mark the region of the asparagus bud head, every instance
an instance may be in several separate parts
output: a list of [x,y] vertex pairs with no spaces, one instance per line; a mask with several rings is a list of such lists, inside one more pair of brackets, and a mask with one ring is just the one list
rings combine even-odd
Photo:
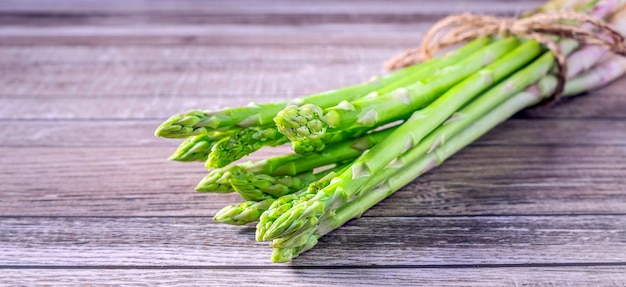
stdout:
[[206,127],[217,127],[220,121],[218,116],[206,117],[210,114],[201,110],[193,110],[183,114],[177,114],[172,116],[164,122],[156,129],[155,134],[157,136],[167,138],[182,138],[190,136],[204,134],[208,132]]
[[208,192],[227,193],[233,191],[230,182],[231,173],[229,171],[219,170],[214,170],[202,179],[195,189],[200,192]]
[[329,125],[329,119],[324,116],[322,108],[312,104],[306,104],[301,106],[292,105],[285,107],[282,111],[278,113],[274,119],[279,132],[285,135],[289,140],[293,142],[294,150],[299,153],[304,154],[309,154],[313,152],[320,151],[325,147],[323,138]]
[[244,225],[258,220],[263,212],[270,206],[274,199],[268,199],[261,201],[248,201],[234,205],[230,205],[223,208],[213,217],[214,221],[220,223],[235,225]]

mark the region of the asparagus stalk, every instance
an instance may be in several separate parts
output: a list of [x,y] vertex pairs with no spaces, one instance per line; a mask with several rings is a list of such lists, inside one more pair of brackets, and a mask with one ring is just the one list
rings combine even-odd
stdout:
[[257,221],[263,212],[274,202],[275,198],[269,198],[259,201],[248,201],[244,202],[234,205],[230,205],[223,208],[217,213],[213,218],[215,222],[220,223],[234,225],[244,225],[253,222]]
[[567,83],[563,92],[565,96],[570,96],[578,94],[604,86],[626,73],[626,58],[613,55],[599,65],[594,67],[582,75],[575,78]]
[[[348,101],[366,95],[379,89],[386,90],[416,80],[416,75],[422,75],[421,71],[437,63],[442,59],[434,59],[424,63],[411,66],[381,77],[375,77],[369,82],[291,100],[259,105],[254,102],[245,107],[229,108],[213,111],[193,110],[183,114],[174,115],[161,124],[155,132],[156,136],[168,138],[180,138],[209,133],[210,131],[258,126],[264,126],[270,124],[278,112],[286,106],[291,104],[296,105],[311,104],[324,107],[333,106],[343,101]],[[465,57],[490,42],[489,38],[482,38],[461,49],[450,57]]]
[[191,161],[206,161],[210,153],[212,148],[218,141],[231,135],[234,131],[229,132],[215,132],[207,134],[187,137],[169,158],[171,160],[186,162]]
[[[278,146],[288,142],[287,138],[279,132],[277,128],[271,126],[266,128],[256,127],[244,128],[229,138],[225,138],[214,144],[206,162],[207,169],[223,167],[250,154],[265,146]],[[335,133],[330,141],[334,143],[356,137],[367,131],[362,129],[360,132],[348,131]],[[300,154],[312,155],[313,150],[308,150],[308,152],[301,152]],[[303,146],[302,148],[308,148]]]
[[597,6],[598,0],[588,1],[590,0],[553,0],[545,2],[542,6],[535,10],[529,12],[524,15],[530,15],[540,13],[549,13],[550,11],[565,10],[571,10],[578,11],[583,13],[587,13],[593,9]]
[[199,184],[196,186],[195,190],[199,192],[224,193],[230,193],[234,191],[230,183],[230,179],[231,175],[230,168],[226,168],[216,169],[211,172],[201,180]]
[[[318,217],[344,203],[357,193],[361,186],[386,167],[401,154],[419,144],[429,133],[440,125],[456,111],[492,85],[493,82],[498,82],[525,65],[541,53],[542,47],[535,41],[528,41],[517,48],[452,88],[426,108],[417,111],[404,123],[399,127],[384,141],[378,144],[355,160],[351,167],[342,173],[328,186],[317,193],[314,198],[295,206],[275,220],[267,222],[262,221],[258,224],[266,227],[262,229],[257,228],[257,239],[270,240],[299,232],[302,222],[307,222]],[[539,65],[546,70],[552,67],[553,59],[549,57],[541,57],[549,63]],[[505,88],[513,91],[517,86],[509,83]]]
[[[258,237],[259,229],[262,234],[269,226],[264,224],[263,222],[271,222],[271,219],[279,218],[283,213],[287,211],[292,207],[310,199],[320,190],[328,186],[336,176],[347,169],[350,165],[346,165],[337,171],[331,171],[319,180],[312,183],[305,189],[299,192],[280,197],[271,204],[267,211],[262,213],[257,226],[257,241],[260,241]],[[308,221],[303,221],[299,222],[299,228],[306,229],[314,228],[318,222],[317,218],[312,218]]]
[[240,194],[245,199],[251,201],[258,201],[270,198],[275,198],[298,191],[305,188],[311,183],[320,179],[329,172],[339,169],[341,167],[338,163],[338,166],[319,172],[308,171],[294,176],[282,176],[276,177],[263,174],[257,174],[246,171],[244,167],[235,166],[231,171],[230,183],[234,190]]
[[[465,129],[457,134],[449,141],[438,147],[434,151],[424,155],[418,160],[406,160],[404,166],[394,168],[390,175],[382,175],[373,187],[371,182],[367,187],[368,191],[361,196],[338,208],[336,212],[327,214],[320,219],[318,227],[291,237],[277,239],[272,242],[274,249],[272,256],[272,262],[287,262],[315,246],[320,237],[338,228],[350,220],[361,216],[364,212],[389,196],[400,188],[441,163],[464,147],[483,135],[497,125],[523,109],[535,105],[554,91],[556,84],[556,78],[550,75],[544,77],[536,84],[517,94],[480,118]],[[564,92],[564,96],[570,96],[602,86],[626,73],[626,59],[619,57],[615,57],[595,67],[586,73],[567,82]],[[411,151],[403,157],[407,157],[418,152]]]
[[249,127],[243,129],[231,136],[218,141],[213,147],[206,163],[206,168],[221,168],[265,146],[279,146],[289,141],[273,127],[263,128],[265,127]]
[[446,90],[495,60],[501,57],[520,44],[516,38],[506,38],[489,45],[474,53],[470,56],[450,66],[435,67],[427,72],[435,74],[411,85],[376,97],[359,99],[351,102],[344,101],[335,106],[324,109],[318,105],[309,104],[298,106],[292,105],[288,106],[277,114],[274,120],[280,132],[286,135],[294,144],[295,152],[318,151],[323,150],[326,144],[332,141],[335,133],[344,133],[349,130],[357,133],[362,132],[383,124],[408,117],[415,110],[429,104]]
[[410,85],[427,77],[435,70],[435,71],[440,67],[445,67],[461,61],[491,42],[491,37],[482,37],[469,42],[457,50],[451,52],[441,58],[437,58],[421,63],[422,69],[419,70],[406,77],[382,87],[375,91],[377,95],[385,94],[393,91],[399,88]]
[[294,175],[309,170],[337,162],[341,162],[356,158],[366,150],[372,147],[386,138],[394,131],[396,127],[392,127],[386,129],[368,134],[356,139],[347,140],[331,144],[321,152],[316,154],[308,155],[293,154],[284,156],[275,157],[262,162],[261,170],[265,173],[276,175]]
[[[570,57],[578,59],[578,60],[568,64],[567,78],[570,78],[590,69],[598,60],[607,55],[610,54],[605,48],[593,45],[588,45],[583,47],[578,51],[577,51]],[[618,9],[623,9],[626,4],[626,1],[622,0],[604,0],[600,1],[592,1],[593,6],[590,13],[592,16],[603,19],[610,17],[617,12],[619,13]],[[624,27],[615,21],[613,21],[618,31],[624,33]],[[583,26],[589,27],[588,23]]]
[[331,145],[321,153],[312,155],[305,156],[297,154],[283,155],[255,162],[248,162],[243,164],[214,169],[197,185],[196,190],[203,192],[210,192],[217,188],[223,192],[235,190],[230,186],[230,180],[232,176],[232,170],[236,167],[241,168],[243,171],[251,173],[257,176],[294,176],[324,166],[353,159],[357,157],[365,151],[386,138],[396,128],[394,127],[368,134],[358,139],[348,140]]
[[[214,219],[216,222],[234,225],[242,225],[253,222],[258,221],[261,215],[275,202],[281,205],[289,201],[300,198],[295,194],[288,194],[277,199],[275,198],[269,198],[259,201],[247,201],[234,205],[226,206],[215,215]],[[319,189],[327,185],[331,179],[335,176],[337,171],[339,171],[346,166],[333,169],[327,170],[323,176],[311,183],[304,189],[299,192],[305,192],[305,189]]]

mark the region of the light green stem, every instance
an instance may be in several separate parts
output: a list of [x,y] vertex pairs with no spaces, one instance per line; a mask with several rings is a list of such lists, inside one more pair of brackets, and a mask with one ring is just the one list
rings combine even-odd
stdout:
[[[411,66],[380,77],[374,77],[368,82],[291,100],[265,104],[251,103],[246,107],[226,108],[215,111],[192,110],[186,113],[173,115],[159,126],[155,132],[156,136],[168,138],[181,138],[208,133],[212,131],[221,131],[225,129],[241,128],[270,125],[278,112],[288,105],[295,105],[312,104],[318,106],[327,107],[336,105],[342,101],[350,101],[381,89],[389,89],[385,86],[392,85],[397,86],[398,81],[407,82],[405,78],[414,79],[415,75],[432,63],[428,62]],[[488,40],[479,40],[463,51],[477,48],[488,43]],[[433,59],[433,63],[440,59]]]
[[293,144],[296,152],[323,150],[326,144],[333,142],[336,133],[344,133],[348,132],[358,134],[381,125],[398,120],[407,118],[413,111],[429,104],[452,86],[504,55],[520,44],[516,38],[507,38],[495,42],[460,60],[449,65],[436,66],[426,72],[427,76],[411,85],[397,89],[392,92],[372,97],[364,97],[351,102],[343,101],[335,106],[326,108],[314,105],[288,106],[279,113],[274,120],[280,132],[286,135]]

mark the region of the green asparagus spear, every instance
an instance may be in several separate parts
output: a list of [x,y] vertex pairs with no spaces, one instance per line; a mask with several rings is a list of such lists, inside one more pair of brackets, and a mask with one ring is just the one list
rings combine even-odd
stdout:
[[626,72],[626,58],[617,56],[612,56],[601,64],[592,68],[589,72],[584,73],[583,75],[579,76],[572,80],[568,81],[563,92],[564,96],[576,95],[605,85],[619,77]]
[[[234,225],[242,225],[253,222],[258,221],[262,213],[266,211],[276,199],[272,197],[258,201],[247,201],[234,205],[226,206],[215,215],[214,219],[216,222]],[[339,171],[346,166],[344,166],[326,170],[316,174],[316,180],[310,183],[306,188],[314,188],[318,189],[328,184],[329,180],[333,178],[336,174],[335,172]],[[277,200],[280,202],[285,202],[294,198],[298,198],[295,194],[284,195]]]
[[244,202],[234,205],[230,205],[223,208],[213,217],[214,221],[220,223],[234,225],[244,225],[252,222],[256,222],[263,212],[268,209],[270,205],[274,202],[275,198],[269,198],[259,201],[248,201]]
[[[347,165],[336,171],[331,171],[319,180],[312,183],[305,189],[297,193],[290,194],[280,197],[271,204],[267,211],[262,214],[257,225],[257,237],[259,233],[264,233],[268,225],[265,225],[261,222],[270,222],[274,219],[278,218],[292,207],[308,200],[314,196],[316,192],[324,188],[330,184],[333,178],[347,169],[350,165]],[[308,222],[300,222],[299,228],[313,228],[317,223],[317,218],[313,218]]]
[[273,127],[249,127],[241,130],[231,136],[218,141],[213,147],[206,163],[206,168],[221,168],[265,146],[278,146],[287,142],[288,140]]
[[256,126],[262,126],[270,124],[277,113],[289,104],[299,105],[311,104],[323,107],[333,106],[345,100],[349,101],[374,92],[378,94],[407,84],[420,79],[423,75],[423,71],[433,65],[438,65],[438,61],[452,62],[448,58],[454,57],[455,61],[462,59],[489,43],[491,39],[487,37],[483,37],[469,43],[449,56],[435,59],[408,67],[380,77],[375,77],[369,82],[287,101],[265,104],[256,104],[252,103],[246,107],[230,108],[214,111],[193,110],[183,114],[174,115],[161,124],[154,133],[158,136],[169,138],[179,138],[207,133],[214,130],[230,129],[234,127],[242,128]]
[[238,165],[224,167],[212,170],[196,187],[196,191],[210,192],[214,189],[220,190],[224,192],[234,190],[230,184],[233,167],[239,167],[248,172],[252,173],[259,176],[294,176],[324,166],[356,158],[364,151],[370,148],[387,137],[396,127],[386,129],[369,134],[357,139],[348,140],[331,145],[321,153],[307,156],[296,154],[282,155],[255,162],[249,162]]
[[344,100],[350,100],[367,94],[421,70],[422,66],[417,64],[381,77],[375,77],[368,82],[291,100],[265,104],[251,103],[246,107],[228,108],[212,111],[193,110],[183,114],[174,115],[161,124],[156,130],[155,135],[168,138],[178,138],[204,134],[214,130],[230,129],[234,127],[242,128],[256,126],[264,126],[272,123],[272,119],[281,109],[290,104],[313,104],[321,106],[332,106]]
[[201,192],[224,193],[230,193],[234,191],[230,183],[230,179],[231,175],[230,171],[230,167],[224,167],[226,168],[216,169],[212,171],[200,181],[194,190]]
[[320,153],[309,155],[292,154],[288,155],[274,157],[266,160],[260,161],[256,167],[250,169],[257,170],[267,174],[276,175],[293,175],[319,167],[334,163],[353,159],[362,154],[365,150],[369,149],[389,136],[396,127],[391,127],[386,129],[368,134],[356,139],[345,140],[330,145]]
[[[350,130],[357,134],[375,127],[410,116],[412,111],[426,106],[452,86],[504,55],[520,44],[516,38],[506,38],[485,47],[459,62],[439,70],[435,67],[429,71],[433,75],[406,87],[397,89],[389,93],[370,98],[367,97],[350,102],[344,101],[333,107],[325,108],[310,104],[300,106],[290,105],[278,113],[274,120],[280,132],[286,135],[294,144],[294,151],[301,152],[308,150],[319,151],[323,149],[327,143],[332,142],[335,133],[345,133]],[[308,149],[301,147],[308,145]]]
[[235,132],[231,131],[229,132],[215,132],[207,134],[188,137],[181,143],[177,149],[168,159],[172,160],[185,162],[190,161],[206,161],[210,153],[212,148],[218,141],[231,135]]
[[305,188],[313,182],[318,180],[326,174],[331,171],[338,169],[338,167],[334,167],[325,171],[315,172],[313,170],[293,176],[271,176],[264,174],[259,174],[247,171],[243,167],[235,166],[231,170],[230,183],[234,190],[240,194],[245,199],[251,201],[258,201],[270,198],[275,198],[298,191]]

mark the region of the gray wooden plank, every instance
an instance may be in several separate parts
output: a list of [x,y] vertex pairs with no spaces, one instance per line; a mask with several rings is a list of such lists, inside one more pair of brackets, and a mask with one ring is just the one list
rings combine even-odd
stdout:
[[[477,215],[486,214],[626,214],[626,196],[623,192],[626,180],[622,175],[626,169],[626,146],[594,146],[580,145],[563,146],[549,145],[478,145],[468,147],[443,165],[412,183],[367,213],[367,216]],[[97,147],[87,148],[65,147],[44,147],[40,148],[0,148],[0,209],[4,215],[211,215],[224,206],[242,200],[236,195],[199,194],[193,191],[193,187],[206,173],[202,163],[174,163],[165,160],[171,149],[164,147]],[[252,159],[286,152],[286,149],[268,149],[254,155]]]
[[[172,115],[185,112],[194,109],[214,110],[229,106],[233,107],[245,105],[252,101],[259,103],[265,103],[290,99],[305,93],[295,93],[288,96],[279,96],[275,95],[263,96],[253,94],[240,96],[228,95],[209,95],[201,96],[173,95],[145,97],[122,96],[118,97],[56,97],[52,96],[43,98],[34,97],[4,98],[0,97],[0,120],[127,120],[139,120],[146,119],[158,121],[166,119]],[[573,99],[562,100],[559,104],[546,108],[531,109],[518,114],[516,118],[553,118],[584,119],[588,118],[615,119],[623,119],[626,102],[624,95],[618,94],[608,94],[609,88]],[[619,83],[626,83],[625,79]]]
[[[158,138],[153,134],[156,127],[163,121],[154,119],[147,120],[6,120],[2,121],[4,125],[11,125],[9,129],[0,129],[0,147],[21,147],[25,148],[58,147],[129,147],[133,146],[150,147],[168,147],[174,150],[183,139],[168,139]],[[601,118],[579,119],[574,118],[560,119],[532,118],[514,118],[505,122],[478,140],[474,144],[483,145],[556,145],[561,146],[584,145],[626,145],[626,121],[619,119],[607,119]]]
[[[76,86],[66,85],[67,82],[40,82],[27,85],[15,85],[9,84],[2,90],[11,92],[8,97],[0,97],[0,119],[44,119],[48,120],[73,119],[165,119],[173,114],[180,113],[193,109],[217,109],[229,106],[243,106],[252,101],[264,103],[288,99],[341,86],[337,81],[344,81],[339,76],[331,83],[317,82],[311,83],[302,78],[289,79],[286,74],[283,82],[279,84],[278,79],[271,79],[258,75],[255,83],[248,86],[238,86],[234,79],[223,83],[216,94],[206,94],[214,90],[209,81],[203,81],[201,77],[194,80],[185,80],[182,73],[178,81],[171,80],[159,81],[159,77],[143,77],[134,81],[132,76],[116,78],[121,81],[97,80],[89,81],[86,75],[83,83],[76,79]],[[625,78],[592,93],[569,99],[564,99],[557,105],[529,110],[522,113],[518,117],[529,118],[616,118],[623,119],[626,106],[626,98],[623,94],[623,88],[626,83]],[[118,94],[113,96],[106,91]],[[59,92],[73,95],[65,96]],[[45,96],[28,96],[28,94]]]
[[[459,217],[434,218],[424,217],[366,217],[353,221],[321,239],[316,247],[293,262],[292,266],[394,266],[500,264],[525,264],[626,263],[626,243],[623,239],[626,234],[626,216],[597,216],[569,216]],[[229,269],[238,266],[267,266],[271,248],[266,243],[254,241],[254,228],[243,229],[211,223],[204,217],[183,218],[153,217],[117,217],[28,217],[0,218],[0,261],[4,265],[17,266],[127,266],[131,267],[184,266],[224,266]]]
[[461,0],[451,0],[440,2],[395,0],[389,1],[378,0],[374,1],[370,0],[350,1],[351,2],[324,0],[315,2],[278,0],[280,1],[256,1],[252,0],[238,1],[221,0],[217,1],[208,1],[186,0],[173,2],[164,0],[149,1],[145,0],[138,0],[126,1],[120,0],[103,2],[95,0],[80,1],[70,0],[55,1],[41,0],[30,1],[6,0],[0,3],[0,12],[7,14],[21,12],[56,14],[60,12],[71,13],[83,13],[96,12],[105,13],[168,12],[172,13],[181,12],[209,14],[261,14],[284,13],[308,13],[321,14],[344,13],[366,13],[370,14],[389,13],[435,13],[440,12],[455,13],[473,11],[489,13],[515,11],[531,9],[540,5],[545,1],[535,0],[512,3],[508,1],[496,0],[486,0],[474,1],[470,4]]
[[432,26],[436,19],[432,20],[414,23],[410,25],[394,23],[326,23],[309,24],[301,26],[278,25],[274,26],[270,25],[220,24],[195,25],[191,24],[169,24],[133,25],[108,26],[92,25],[47,27],[35,25],[31,26],[22,26],[4,25],[0,27],[1,45],[74,45],[78,44],[91,45],[131,45],[135,44],[142,45],[148,44],[153,45],[225,45],[239,44],[248,45],[305,44],[321,45],[336,44],[360,45],[387,42],[401,44],[409,44],[416,43],[424,32]]
[[233,270],[211,269],[191,270],[181,269],[143,270],[66,270],[30,269],[5,270],[0,284],[13,285],[49,285],[62,286],[91,285],[106,286],[113,285],[136,286],[158,285],[169,286],[179,286],[200,285],[205,286],[222,285],[253,286],[387,286],[472,286],[495,287],[538,286],[567,286],[576,287],[599,286],[616,287],[626,285],[626,278],[623,267],[595,267],[540,267],[518,268],[438,268],[434,269],[414,268],[390,269],[386,268],[366,269],[355,268],[345,269],[241,269]]
[[[264,102],[271,101],[280,97],[285,98],[315,93],[363,82],[382,72],[382,61],[363,61],[311,63],[268,62],[242,62],[238,63],[224,62],[132,62],[72,63],[0,63],[1,83],[0,95],[5,99],[19,99],[23,97],[47,97],[62,100],[77,100],[96,97],[107,98],[112,95],[124,96],[134,101],[133,96],[144,97],[148,96],[151,100],[165,100],[176,101],[178,96],[192,95],[200,98],[206,102],[214,101],[218,98],[248,95],[247,100],[258,98]],[[216,104],[212,104],[209,108],[217,108]],[[155,96],[166,97],[160,99]]]
[[[376,45],[382,42],[396,44],[401,49],[407,49],[415,46],[424,33],[434,22],[410,26],[405,25],[399,26],[388,25],[384,28],[379,25],[361,24],[357,25],[335,24],[318,25],[309,32],[301,30],[281,29],[272,29],[270,34],[253,28],[228,26],[216,27],[209,26],[201,27],[192,26],[188,27],[168,27],[160,26],[141,29],[111,28],[100,30],[98,26],[87,27],[82,29],[76,28],[66,28],[62,30],[43,30],[20,27],[0,28],[0,46],[47,45],[57,45],[61,46],[74,45],[96,46],[103,45],[143,45],[150,46],[161,45],[165,46],[196,45],[242,45],[251,47],[258,46],[277,45],[344,45],[350,46],[359,45]],[[358,34],[341,31],[356,29]],[[402,30],[411,29],[407,32],[397,32]],[[94,30],[99,32],[94,34]]]
[[128,63],[154,62],[183,64],[188,63],[220,63],[224,65],[242,65],[242,63],[262,63],[270,65],[274,63],[290,63],[294,65],[300,65],[319,62],[324,63],[332,62],[347,63],[354,63],[358,61],[381,61],[397,52],[402,48],[392,43],[379,43],[374,45],[360,46],[308,45],[271,45],[254,47],[237,45],[196,45],[174,46],[136,46],[128,45],[120,46],[110,45],[88,46],[75,46],[71,45],[59,46],[6,46],[0,47],[0,63],[18,65],[65,64]]

